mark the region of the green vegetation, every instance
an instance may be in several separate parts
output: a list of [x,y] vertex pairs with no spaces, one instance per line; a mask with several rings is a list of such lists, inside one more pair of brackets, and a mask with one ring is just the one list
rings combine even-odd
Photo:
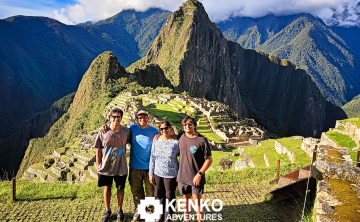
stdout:
[[348,118],[357,118],[360,113],[360,95],[359,95],[355,97],[351,100],[351,101],[345,104],[342,108],[345,112],[347,114]]
[[351,182],[344,180],[342,180],[331,178],[330,177],[329,182],[330,186],[328,187],[337,198],[337,200],[343,204],[336,206],[334,215],[329,215],[328,217],[335,220],[342,221],[357,221],[358,219],[358,214],[357,216],[358,211],[359,201],[357,197],[358,196],[357,192],[353,189],[353,186]]
[[182,122],[183,117],[180,116],[178,112],[177,112],[173,109],[165,105],[161,104],[151,104],[145,107],[144,108],[144,109],[155,116],[163,118],[163,117],[167,117],[168,119],[171,123],[173,125],[178,129],[176,130],[182,129],[181,120]]
[[[302,140],[301,140],[286,138],[276,140],[279,142],[284,146],[290,151],[294,153],[295,155],[296,156],[300,154],[303,154],[304,152],[301,148]],[[309,156],[309,160],[310,162],[310,158]],[[303,158],[302,156],[301,158]]]
[[161,86],[157,87],[152,91],[151,92],[152,95],[159,94],[171,94],[173,91],[174,90],[167,87],[159,87]]
[[54,149],[64,147],[67,143],[74,144],[73,139],[87,131],[98,129],[106,120],[102,117],[102,112],[110,101],[123,90],[127,89],[127,87],[134,87],[139,85],[126,78],[120,78],[123,70],[120,69],[118,73],[114,73],[111,69],[118,66],[116,57],[110,52],[104,52],[95,59],[84,76],[79,86],[72,104],[69,109],[51,128],[46,136],[42,138],[31,139],[17,175],[20,176],[31,165],[40,161],[42,157],[51,154]]
[[215,133],[209,132],[200,132],[200,130],[197,130],[199,133],[205,137],[210,141],[214,141],[216,143],[225,143],[225,142],[214,134]]
[[[306,155],[305,153],[295,158],[295,162],[293,164],[286,155],[282,154],[278,154],[275,150],[275,139],[264,140],[260,145],[253,147],[245,147],[244,155],[252,155],[252,160],[257,168],[266,168],[264,157],[265,153],[269,162],[270,168],[276,169],[277,165],[277,160],[280,160],[281,167],[280,168],[280,174],[283,175],[291,172],[304,166],[311,164],[311,158]],[[293,148],[289,148],[292,149],[297,146],[293,146]]]
[[[333,131],[328,131],[326,134],[329,138],[333,140],[337,145],[341,147],[345,147],[349,148],[350,151],[355,147],[357,147],[357,144],[352,140],[350,136],[346,135]],[[350,153],[350,155],[353,161],[355,161],[357,160],[357,156],[356,152],[351,152]]]
[[349,122],[354,123],[359,129],[360,127],[360,119],[358,118],[351,118],[349,119],[341,120],[341,122]]
[[335,141],[338,146],[342,147],[346,147],[350,149],[351,149],[357,146],[355,142],[350,138],[352,137],[333,131],[329,131],[325,134],[330,138]]
[[[344,41],[328,27],[322,21],[308,14],[301,14],[288,17],[276,16],[267,16],[255,19],[239,18],[229,21],[223,22],[218,24],[224,35],[228,40],[235,41],[245,48],[250,49],[255,49],[272,55],[282,59],[277,62],[282,66],[290,65],[284,59],[291,61],[298,67],[307,71],[327,100],[339,106],[347,102],[346,96],[348,84],[344,79],[343,75],[350,76],[356,76],[356,72],[354,55],[348,50]],[[359,106],[353,105],[355,113],[360,113]],[[339,60],[334,60],[330,57],[341,59]],[[352,115],[345,109],[346,113]],[[344,67],[352,67],[349,69]],[[345,62],[345,65],[340,60]]]

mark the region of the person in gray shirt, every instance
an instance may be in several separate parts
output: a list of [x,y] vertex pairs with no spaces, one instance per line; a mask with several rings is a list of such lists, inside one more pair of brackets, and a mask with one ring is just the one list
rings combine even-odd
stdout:
[[122,109],[114,108],[110,114],[110,130],[103,132],[99,131],[93,147],[97,148],[96,155],[96,163],[98,175],[98,186],[100,187],[104,186],[104,201],[106,210],[101,221],[103,222],[108,221],[111,215],[110,203],[111,195],[111,191],[113,180],[115,181],[117,190],[118,205],[117,216],[117,221],[120,222],[124,221],[124,216],[122,208],[125,184],[128,171],[126,160],[126,148],[127,144],[131,144],[131,131],[125,127],[120,125],[123,114]]

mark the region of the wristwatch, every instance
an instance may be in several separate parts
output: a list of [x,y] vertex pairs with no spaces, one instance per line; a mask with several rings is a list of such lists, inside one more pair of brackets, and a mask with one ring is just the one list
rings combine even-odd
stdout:
[[200,174],[202,177],[203,173],[200,171],[197,173]]

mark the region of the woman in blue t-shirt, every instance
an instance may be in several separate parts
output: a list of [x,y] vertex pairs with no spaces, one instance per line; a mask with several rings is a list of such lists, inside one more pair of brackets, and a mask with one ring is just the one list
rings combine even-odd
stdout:
[[166,198],[170,203],[175,197],[175,192],[177,184],[176,179],[179,167],[179,163],[177,158],[179,154],[178,140],[172,138],[171,133],[171,125],[169,121],[161,121],[159,130],[160,128],[161,135],[158,139],[154,141],[152,145],[150,158],[149,169],[149,179],[151,184],[155,185],[155,197],[160,200],[160,202],[163,206],[163,210],[164,214],[161,217],[159,221],[172,221],[170,218],[173,212],[171,206],[169,209],[165,209],[166,205]]

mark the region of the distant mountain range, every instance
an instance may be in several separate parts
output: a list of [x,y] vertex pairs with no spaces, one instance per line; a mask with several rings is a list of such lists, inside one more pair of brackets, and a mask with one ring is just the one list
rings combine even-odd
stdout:
[[311,76],[327,100],[339,106],[343,105],[360,93],[360,50],[360,45],[358,39],[360,36],[360,29],[357,27],[348,28],[334,27],[329,27],[320,19],[315,17],[310,14],[300,14],[288,16],[279,16],[269,15],[259,18],[238,17],[218,24],[227,39],[237,42],[244,47],[259,50],[276,56],[279,58],[289,60],[299,67],[306,70]]
[[[300,69],[290,62],[262,52],[250,49],[245,49],[237,43],[227,40],[219,29],[209,18],[202,4],[196,0],[188,0],[166,20],[145,56],[131,65],[125,70],[119,63],[115,53],[104,52],[95,59],[83,77],[70,108],[51,128],[45,137],[31,140],[22,163],[21,170],[26,169],[25,165],[31,164],[43,155],[42,150],[47,150],[66,145],[72,138],[85,130],[94,130],[104,122],[101,111],[116,94],[125,89],[129,79],[144,87],[149,86],[154,87],[163,85],[173,87],[175,91],[181,92],[185,90],[195,97],[201,97],[222,102],[236,110],[239,116],[252,118],[271,132],[280,136],[296,135],[320,137],[321,132],[334,125],[336,119],[346,118],[344,111],[326,100],[312,79],[304,70]],[[91,25],[87,23],[79,26],[85,31],[91,33],[97,32],[97,25],[103,30],[108,30],[108,24],[116,24],[120,14],[107,20]],[[113,42],[109,32],[104,35],[108,41]],[[141,47],[137,46],[139,50],[137,56],[141,55]],[[136,12],[131,15],[136,18]]]
[[17,16],[0,20],[0,115],[0,142],[16,132],[19,124],[36,113],[48,109],[54,101],[76,90],[81,79],[93,59],[101,53],[107,50],[113,51],[118,58],[120,63],[126,67],[145,55],[150,46],[166,19],[172,13],[155,8],[142,12],[136,12],[132,10],[126,10],[108,19],[93,24],[87,23],[71,26],[63,24],[55,20],[44,17]]
[[[18,124],[29,118],[35,113],[48,109],[53,102],[75,90],[82,76],[93,59],[103,51],[110,50],[118,57],[120,64],[126,67],[140,58],[145,56],[160,29],[171,12],[155,8],[142,12],[137,12],[133,10],[126,10],[108,19],[94,23],[88,22],[74,26],[65,25],[55,20],[43,17],[16,16],[0,20],[0,85],[0,100],[2,105],[0,109],[0,142],[16,132]],[[244,17],[239,17],[217,24],[228,40],[236,41],[245,48],[255,49],[289,60],[309,73],[327,100],[339,106],[343,105],[360,93],[360,77],[359,72],[360,44],[357,39],[360,35],[360,29],[356,27],[345,28],[339,27],[328,27],[320,19],[308,14],[299,14],[290,16],[278,16],[270,15],[256,19]],[[25,109],[27,113],[20,113]]]

